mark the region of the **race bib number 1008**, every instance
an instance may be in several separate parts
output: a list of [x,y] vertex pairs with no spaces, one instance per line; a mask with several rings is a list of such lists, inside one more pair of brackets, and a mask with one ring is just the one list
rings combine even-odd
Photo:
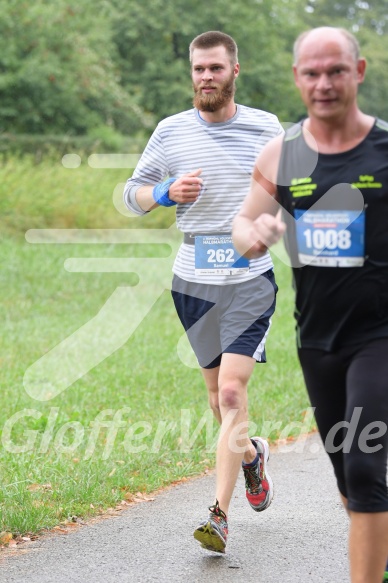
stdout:
[[364,264],[365,250],[365,212],[360,213],[354,211],[340,210],[332,211],[328,210],[320,211],[295,209],[297,245],[299,261],[304,265],[310,265],[326,267],[359,267]]

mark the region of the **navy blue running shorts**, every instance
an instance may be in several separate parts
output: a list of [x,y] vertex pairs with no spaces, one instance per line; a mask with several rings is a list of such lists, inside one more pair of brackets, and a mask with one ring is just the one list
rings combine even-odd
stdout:
[[222,353],[231,353],[243,355],[255,358],[257,362],[266,362],[265,345],[275,307],[277,290],[273,270],[269,270],[257,277],[241,283],[226,285],[201,284],[186,281],[174,275],[172,286],[172,295],[176,310],[189,339],[191,345],[201,367],[211,369],[220,365]]

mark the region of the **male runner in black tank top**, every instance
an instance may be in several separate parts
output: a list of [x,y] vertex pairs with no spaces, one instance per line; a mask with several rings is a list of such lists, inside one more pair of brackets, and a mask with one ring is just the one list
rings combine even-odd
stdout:
[[357,105],[357,91],[364,78],[366,63],[359,55],[358,43],[353,35],[342,29],[321,27],[298,36],[294,49],[294,77],[309,115],[305,120],[268,144],[257,159],[250,192],[234,223],[234,242],[239,251],[249,257],[259,256],[286,232],[285,241],[292,267],[296,299],[295,310],[298,352],[307,388],[322,439],[332,462],[341,496],[350,518],[349,543],[351,583],[382,583],[388,552],[388,489],[387,484],[388,424],[388,124],[363,113]]

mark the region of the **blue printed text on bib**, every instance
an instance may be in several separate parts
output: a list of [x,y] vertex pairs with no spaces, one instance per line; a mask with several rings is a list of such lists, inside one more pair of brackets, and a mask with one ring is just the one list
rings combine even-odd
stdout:
[[328,267],[358,267],[363,265],[365,254],[365,212],[359,213],[355,211],[339,210],[332,211],[328,210],[307,210],[295,209],[294,214],[296,221],[296,232],[299,261],[304,265],[310,265]]

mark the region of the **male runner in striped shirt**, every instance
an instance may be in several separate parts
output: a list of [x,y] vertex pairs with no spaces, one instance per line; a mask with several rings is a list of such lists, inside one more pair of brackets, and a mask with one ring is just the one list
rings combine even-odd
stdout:
[[221,427],[216,456],[217,473],[215,503],[209,508],[210,514],[195,530],[194,536],[206,550],[224,553],[228,531],[227,518],[229,506],[241,464],[244,471],[247,499],[253,509],[258,512],[266,509],[272,501],[273,487],[267,468],[269,450],[267,442],[259,437],[249,438],[247,434],[248,413],[247,386],[256,362],[265,362],[265,343],[275,307],[276,286],[270,254],[249,261],[239,257],[231,241],[232,221],[248,190],[256,156],[270,139],[283,132],[278,120],[273,114],[234,103],[235,81],[239,73],[236,42],[229,36],[216,30],[197,35],[190,46],[191,73],[194,92],[193,108],[169,117],[158,124],[132,176],[127,182],[124,193],[126,205],[137,214],[145,214],[160,205],[167,206],[176,205],[177,228],[185,234],[173,267],[172,293],[176,309],[198,360],[208,392],[210,406]]

